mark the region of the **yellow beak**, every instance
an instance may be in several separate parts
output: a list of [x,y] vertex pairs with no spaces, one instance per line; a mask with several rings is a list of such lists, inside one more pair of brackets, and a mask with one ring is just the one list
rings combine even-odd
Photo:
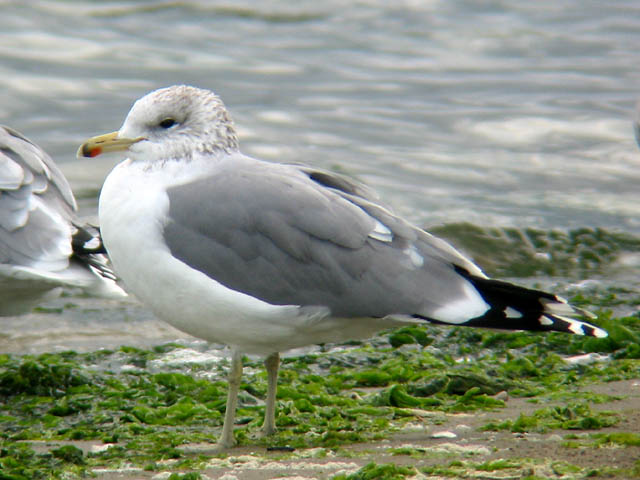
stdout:
[[128,138],[122,138],[118,137],[118,131],[106,134],[97,136],[89,139],[80,146],[76,154],[78,158],[85,157],[94,157],[104,153],[123,151],[127,150],[129,146],[145,139],[144,137],[139,137],[134,139]]

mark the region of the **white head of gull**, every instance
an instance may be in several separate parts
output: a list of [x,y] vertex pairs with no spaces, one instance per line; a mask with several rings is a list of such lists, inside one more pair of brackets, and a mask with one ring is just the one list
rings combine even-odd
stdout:
[[218,447],[227,448],[234,444],[233,428],[243,353],[263,355],[268,374],[268,388],[263,429],[267,435],[275,432],[275,400],[279,352],[306,345],[365,338],[384,328],[423,322],[520,330],[551,330],[602,337],[607,333],[597,327],[572,317],[585,314],[554,295],[487,278],[479,268],[445,242],[403,220],[377,201],[377,197],[369,189],[341,175],[304,166],[273,163],[250,158],[239,152],[236,133],[224,105],[213,92],[188,86],[173,86],[149,93],[134,104],[119,132],[92,138],[80,147],[79,155],[91,157],[107,151],[124,151],[129,156],[109,174],[100,197],[99,213],[104,242],[115,269],[128,289],[165,321],[199,338],[229,345],[233,351],[226,413]]

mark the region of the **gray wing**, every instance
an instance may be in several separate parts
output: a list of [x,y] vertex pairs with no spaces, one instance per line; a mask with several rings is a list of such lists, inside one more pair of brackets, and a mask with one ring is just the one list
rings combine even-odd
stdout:
[[113,274],[106,264],[106,256],[101,254],[101,242],[97,233],[89,227],[75,224],[76,203],[68,182],[50,157],[42,149],[14,130],[5,126],[0,126],[0,316],[15,315],[26,312],[37,304],[58,294],[61,286],[82,288],[91,294],[108,297],[120,297],[126,295],[115,283]]
[[71,223],[76,205],[70,186],[51,158],[42,149],[14,130],[5,126],[0,126],[0,263],[19,265],[47,270],[58,270],[66,267],[71,252],[71,237],[73,230]]
[[466,281],[455,272],[454,265],[459,265],[475,274],[482,275],[479,269],[447,244],[412,226],[369,198],[368,191],[354,182],[334,174],[311,169],[256,161],[234,161],[219,166],[215,174],[203,179],[169,189],[169,217],[165,226],[164,238],[172,254],[184,262],[230,288],[278,305],[327,306],[334,316],[382,317],[391,314],[424,315],[464,295]]

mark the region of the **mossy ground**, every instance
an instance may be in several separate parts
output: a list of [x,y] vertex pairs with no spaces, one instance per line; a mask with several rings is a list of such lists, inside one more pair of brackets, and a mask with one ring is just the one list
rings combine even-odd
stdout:
[[[639,458],[638,418],[630,404],[640,405],[640,386],[632,387],[640,377],[640,317],[612,318],[603,312],[596,321],[612,333],[607,340],[557,334],[512,333],[458,328],[410,327],[385,334],[367,342],[313,349],[307,354],[284,358],[279,379],[277,434],[267,440],[259,437],[267,377],[260,363],[247,358],[236,432],[240,447],[222,456],[210,452],[220,430],[225,405],[227,360],[206,356],[205,346],[167,344],[148,351],[129,347],[84,354],[70,352],[25,356],[0,355],[0,479],[109,477],[150,478],[162,472],[214,478],[224,472],[234,472],[237,478],[269,478],[281,470],[289,474],[318,467],[309,478],[335,478],[483,477],[482,472],[498,470],[510,478],[596,478],[600,476],[628,478],[640,468],[631,460],[610,464],[612,451],[630,459]],[[596,460],[604,450],[609,464]],[[201,357],[202,362],[176,360]]]

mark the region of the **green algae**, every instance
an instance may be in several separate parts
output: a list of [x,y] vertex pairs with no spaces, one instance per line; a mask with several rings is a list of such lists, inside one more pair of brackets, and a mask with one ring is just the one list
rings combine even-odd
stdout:
[[[526,478],[527,474],[531,472],[531,462],[519,459],[498,459],[490,461],[479,463],[468,461],[462,461],[458,460],[452,461],[447,465],[439,465],[424,467],[420,469],[421,473],[425,474],[428,478],[432,476],[439,478],[445,477],[450,478],[501,478],[504,473],[510,475],[505,478]],[[500,472],[498,477],[488,476],[488,472]]]
[[378,464],[371,462],[354,473],[346,475],[344,474],[334,476],[331,480],[402,480],[410,476],[414,476],[417,472],[413,467],[400,466],[393,464]]
[[198,473],[194,472],[190,472],[185,474],[173,473],[168,477],[168,480],[201,480],[202,476]]
[[[25,357],[17,369],[4,369],[0,374],[0,395],[9,396],[24,394],[29,395],[63,396],[68,389],[89,384],[90,379],[74,364],[67,361],[64,355],[45,354],[38,357]],[[5,364],[9,363],[8,359]]]
[[559,478],[568,479],[577,479],[597,477],[602,478],[637,478],[640,462],[634,467],[630,469],[623,469],[608,467],[598,469],[586,468],[564,461],[536,460],[525,458],[513,458],[511,459],[498,459],[480,463],[455,460],[446,465],[436,465],[419,468],[424,478],[435,478],[500,479],[542,480]]
[[58,449],[48,453],[36,453],[28,444],[19,442],[7,443],[3,442],[0,447],[0,480],[25,480],[59,478],[65,476],[75,478],[86,476],[86,470],[82,460],[82,455],[72,449]]
[[71,463],[77,465],[85,465],[84,455],[82,450],[72,445],[65,445],[59,448],[51,450],[51,454],[56,458],[60,459],[64,462]]
[[434,339],[428,335],[426,331],[422,328],[414,326],[408,326],[396,330],[389,334],[389,342],[393,348],[397,348],[406,344],[413,344],[417,343],[424,347],[433,343]]
[[593,411],[587,403],[577,403],[564,406],[555,406],[537,410],[531,415],[521,413],[516,420],[507,420],[503,422],[492,422],[485,425],[482,429],[495,431],[506,430],[519,433],[530,432],[544,433],[554,429],[577,430],[595,430],[616,425],[620,420],[620,416],[614,412],[602,411]]
[[640,434],[636,433],[626,432],[611,432],[613,433],[601,434],[591,434],[591,436],[595,441],[597,445],[609,445],[636,446],[640,446]]
[[626,447],[640,447],[640,434],[633,432],[621,432],[599,433],[594,433],[578,435],[573,434],[565,436],[565,446],[571,448],[594,447],[609,447],[613,446]]
[[521,465],[521,463],[514,460],[498,459],[499,460],[490,461],[475,465],[475,469],[477,470],[489,472],[501,470],[519,468]]
[[[260,362],[246,359],[247,371],[241,389],[236,438],[241,445],[330,449],[388,438],[416,417],[412,409],[451,412],[501,409],[505,402],[493,396],[505,390],[512,397],[525,397],[533,401],[565,402],[565,407],[549,407],[493,427],[515,431],[542,431],[559,428],[595,430],[619,421],[619,415],[593,411],[588,405],[612,399],[582,390],[588,384],[640,377],[640,368],[634,348],[640,334],[640,317],[615,318],[603,311],[596,321],[612,331],[611,339],[595,339],[559,334],[540,334],[426,326],[401,329],[404,341],[392,340],[398,331],[385,334],[369,342],[351,342],[332,354],[321,352],[284,359],[279,377],[277,435],[257,439],[262,421],[266,376]],[[153,470],[170,459],[173,472],[203,469],[207,458],[185,454],[181,446],[197,443],[213,445],[221,428],[227,389],[224,367],[217,365],[164,366],[156,361],[185,347],[174,343],[147,350],[129,347],[83,354],[71,352],[22,356],[0,355],[0,465],[6,478],[77,478],[93,469],[128,464]],[[79,440],[101,443],[109,448],[95,452],[85,452],[76,463],[51,452],[35,453],[24,441],[37,440],[56,442]],[[586,352],[608,355],[608,360],[585,364],[568,364],[562,357]],[[611,436],[607,440],[592,438],[588,441],[615,444],[623,437]],[[436,417],[422,421],[437,423]]]

